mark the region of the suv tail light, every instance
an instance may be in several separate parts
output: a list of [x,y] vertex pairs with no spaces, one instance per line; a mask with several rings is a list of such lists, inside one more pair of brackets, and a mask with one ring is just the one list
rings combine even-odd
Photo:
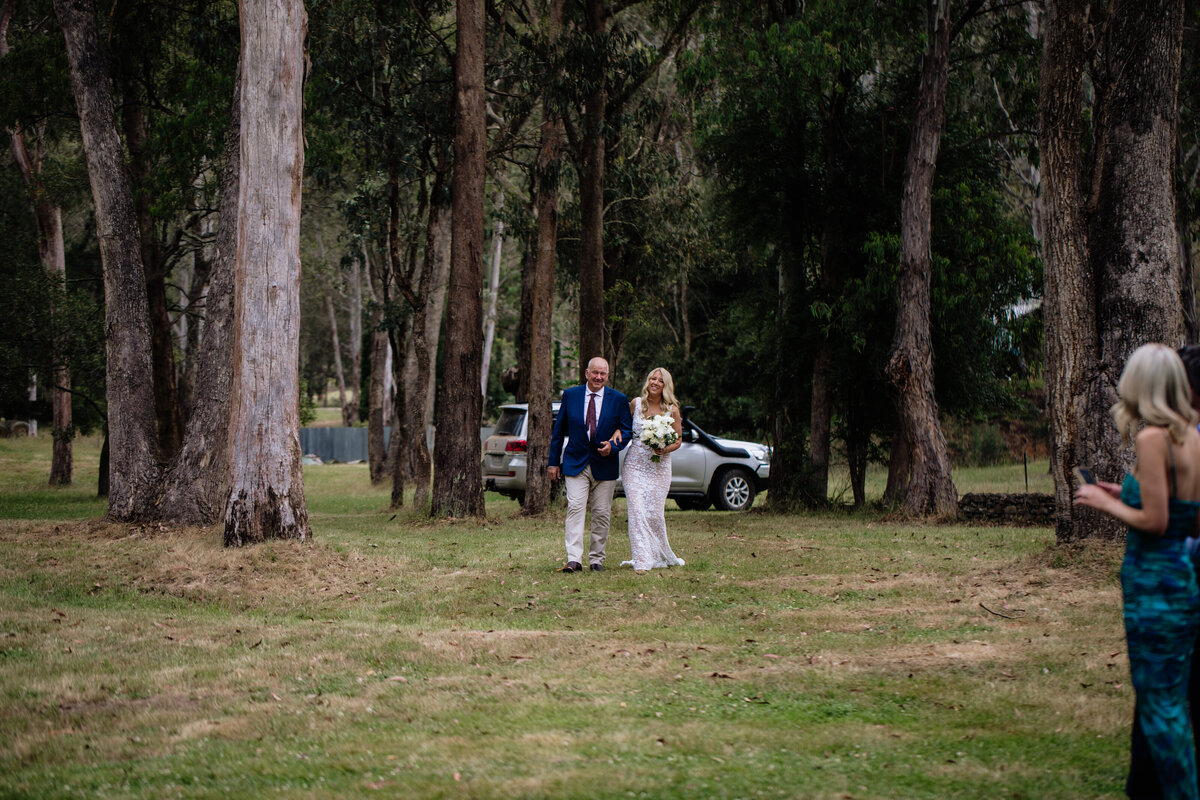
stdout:
[[507,442],[505,448],[505,452],[527,452],[527,440],[514,439]]

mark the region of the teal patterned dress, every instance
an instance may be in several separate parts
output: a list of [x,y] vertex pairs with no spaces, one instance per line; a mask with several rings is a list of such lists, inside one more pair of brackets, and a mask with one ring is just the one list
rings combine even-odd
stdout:
[[[1200,798],[1187,697],[1187,686],[1192,652],[1200,621],[1200,596],[1195,572],[1184,541],[1192,531],[1200,502],[1173,499],[1169,499],[1169,521],[1165,535],[1157,537],[1129,528],[1125,556],[1120,573],[1131,678],[1136,694],[1136,721],[1146,737],[1164,798]],[[1132,508],[1142,508],[1140,487],[1134,475],[1127,475],[1121,489],[1121,500]]]

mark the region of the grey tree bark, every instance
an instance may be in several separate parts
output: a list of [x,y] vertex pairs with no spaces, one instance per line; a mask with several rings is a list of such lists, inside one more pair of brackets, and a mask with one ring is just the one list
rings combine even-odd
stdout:
[[[1099,358],[1088,393],[1092,409],[1109,408],[1116,400],[1116,386],[1126,361],[1135,348],[1147,342],[1161,342],[1173,347],[1182,343],[1184,334],[1174,176],[1178,115],[1178,92],[1183,24],[1183,0],[1118,0],[1113,4],[1104,70],[1108,91],[1100,165],[1094,168],[1096,195],[1089,237],[1091,265],[1096,280],[1096,305]],[[1132,464],[1132,452],[1121,447],[1114,425],[1102,424],[1092,462],[1097,474],[1116,481]],[[1091,535],[1115,532],[1118,527],[1110,523],[1090,528]],[[1084,533],[1076,527],[1074,538]]]
[[1055,525],[1059,542],[1074,539],[1084,510],[1073,508],[1071,471],[1077,466],[1090,466],[1089,458],[1097,451],[1098,428],[1105,423],[1104,410],[1089,401],[1089,385],[1098,368],[1098,342],[1095,313],[1095,280],[1088,258],[1088,229],[1082,153],[1084,130],[1082,112],[1083,79],[1089,59],[1087,40],[1082,34],[1088,24],[1089,0],[1051,0],[1046,6],[1039,88],[1039,147],[1042,165],[1042,232],[1044,270],[1045,374],[1051,434],[1051,465],[1056,491]]
[[118,522],[132,519],[134,511],[154,485],[158,470],[148,307],[140,240],[122,144],[118,135],[106,57],[101,48],[93,3],[88,0],[54,0],[54,9],[64,35],[72,89],[76,102],[95,208],[105,290],[109,472],[109,518]]
[[235,281],[233,394],[231,420],[232,484],[225,515],[225,545],[240,546],[275,538],[311,538],[303,486],[299,440],[299,236],[303,167],[302,111],[306,14],[301,0],[241,0],[241,148]]
[[[1183,337],[1183,311],[1173,185],[1182,29],[1182,0],[1143,3],[1119,0],[1111,5],[1107,26],[1096,26],[1097,8],[1084,0],[1048,2],[1039,97],[1040,147],[1042,155],[1046,338],[1046,382],[1051,421],[1051,464],[1056,486],[1056,538],[1062,543],[1092,536],[1119,537],[1122,528],[1109,519],[1072,505],[1072,467],[1089,466],[1104,480],[1116,480],[1131,465],[1108,415],[1125,361],[1134,348],[1151,340],[1176,345]],[[1083,111],[1087,70],[1092,58],[1090,34],[1099,30],[1102,42],[1091,83],[1099,88],[1090,126],[1096,133],[1090,164],[1085,156]],[[1087,194],[1083,176],[1090,173],[1092,191]]]
[[482,396],[478,390],[481,365],[483,205],[486,148],[484,74],[484,4],[482,0],[456,0],[457,20],[455,71],[455,133],[452,196],[453,226],[449,299],[455,310],[447,319],[447,340],[435,448],[431,514],[436,517],[484,516],[483,486],[480,476],[480,454],[479,429],[482,416]]
[[945,114],[945,98],[948,79],[950,31],[949,0],[937,0],[927,5],[928,44],[921,72],[921,80],[907,160],[901,206],[901,265],[898,290],[898,311],[892,350],[886,370],[908,447],[908,476],[903,499],[903,510],[911,515],[951,515],[956,511],[957,494],[950,477],[950,463],[934,394],[933,355],[930,334],[930,251],[932,187]]

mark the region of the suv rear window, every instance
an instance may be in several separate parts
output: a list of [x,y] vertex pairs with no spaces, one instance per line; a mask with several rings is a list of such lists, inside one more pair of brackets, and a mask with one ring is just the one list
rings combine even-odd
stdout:
[[522,409],[506,408],[502,410],[492,435],[511,436],[519,435],[526,415],[526,411]]

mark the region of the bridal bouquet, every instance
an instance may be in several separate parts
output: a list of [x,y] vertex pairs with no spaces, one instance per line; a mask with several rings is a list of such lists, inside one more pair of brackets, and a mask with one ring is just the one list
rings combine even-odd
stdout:
[[[658,414],[644,421],[639,438],[645,444],[652,449],[662,449],[674,443],[680,437],[673,428],[674,420],[670,414]],[[651,460],[657,463],[660,459],[660,455],[655,454],[651,456]]]

